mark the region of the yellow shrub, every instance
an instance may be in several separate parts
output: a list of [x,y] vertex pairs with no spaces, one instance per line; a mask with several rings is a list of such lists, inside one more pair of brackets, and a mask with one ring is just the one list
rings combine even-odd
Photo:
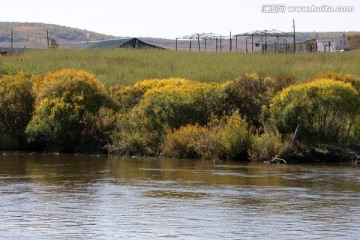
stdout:
[[[101,148],[101,144],[103,144],[102,136],[92,136],[87,134],[95,131],[94,128],[101,125],[96,125],[99,110],[111,104],[110,98],[105,90],[104,85],[99,82],[93,74],[81,70],[65,69],[59,71],[53,72],[37,77],[33,86],[33,91],[35,98],[35,108],[32,119],[27,127],[26,131],[29,141],[37,147],[40,146],[58,151],[96,151]],[[98,137],[98,141],[90,141],[85,138],[94,139]]]
[[25,143],[24,131],[31,118],[34,100],[31,93],[32,82],[29,76],[21,72],[15,75],[6,75],[1,78],[0,79],[0,147],[5,148],[17,149],[22,147]]
[[174,87],[185,84],[189,83],[191,81],[181,78],[169,78],[167,79],[149,79],[140,81],[134,84],[134,87],[142,89],[146,91],[146,90],[154,88],[169,87]]
[[297,125],[301,125],[301,131],[299,137],[311,142],[317,141],[336,142],[356,142],[359,134],[354,130],[359,128],[359,124],[356,120],[360,114],[360,101],[359,94],[355,88],[349,83],[328,79],[319,79],[313,81],[291,86],[282,91],[271,101],[270,112],[281,133],[292,133],[296,129]]
[[249,148],[252,140],[250,131],[249,131],[247,122],[238,115],[237,111],[230,116],[227,116],[223,119],[220,120],[214,117],[205,129],[198,140],[193,142],[195,150],[202,158],[215,160],[222,159],[236,159],[240,157],[244,157],[246,155]]
[[187,158],[191,158],[198,157],[194,147],[194,143],[199,140],[205,129],[197,125],[189,125],[180,127],[178,130],[168,131],[161,146],[161,155],[166,157]]
[[314,78],[316,79],[314,80],[324,79],[328,79],[340,81],[347,83],[350,83],[360,94],[360,78],[355,76],[351,74],[344,74],[333,72],[325,72],[327,73],[320,74]]

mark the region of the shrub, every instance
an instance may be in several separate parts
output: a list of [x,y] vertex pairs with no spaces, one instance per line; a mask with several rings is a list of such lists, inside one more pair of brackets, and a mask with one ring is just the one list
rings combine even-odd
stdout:
[[119,113],[115,115],[116,121],[114,129],[110,137],[111,140],[109,144],[106,145],[108,152],[112,154],[117,154],[129,156],[136,155],[154,155],[157,151],[157,143],[154,148],[153,133],[144,130],[143,126],[138,119],[134,117],[131,113],[123,114]]
[[223,120],[213,119],[208,125],[202,133],[197,141],[193,142],[194,148],[195,150],[202,158],[215,160],[220,159],[236,159],[245,156],[251,144],[251,135],[246,121],[239,116],[237,111],[230,116],[226,116]]
[[315,77],[315,80],[324,79],[328,79],[340,81],[347,83],[350,83],[360,94],[360,78],[355,76],[351,74],[344,74],[333,72],[325,72],[327,73],[320,74]]
[[270,131],[266,131],[260,135],[258,134],[254,136],[252,145],[249,150],[249,156],[250,160],[255,161],[268,161],[274,158],[274,157],[283,155],[285,152],[289,150],[290,146],[289,142],[282,142],[282,138],[281,134],[277,132],[273,133],[269,132]]
[[111,134],[112,134],[115,128],[116,122],[116,115],[113,109],[106,108],[101,108],[97,113],[85,112],[82,118],[79,123],[81,124],[83,128],[81,134],[79,141],[78,151],[95,152],[103,152],[106,145],[110,142],[111,138]]
[[161,146],[161,156],[180,158],[194,158],[199,157],[194,148],[194,143],[199,140],[206,130],[198,125],[189,125],[185,126],[181,126],[178,130],[168,131]]
[[[158,134],[158,140],[155,141],[160,144],[162,134],[165,134],[166,129],[177,129],[183,126],[191,124],[197,124],[204,125],[208,122],[211,115],[217,113],[219,108],[218,91],[218,84],[209,84],[189,81],[185,83],[177,84],[178,79],[174,79],[175,83],[149,89],[144,95],[138,106],[133,109],[134,114],[141,122],[141,123],[147,131]],[[172,78],[167,80],[172,83]]]
[[[39,77],[35,82],[32,89],[35,99],[35,110],[31,121],[26,128],[26,133],[28,137],[28,141],[35,147],[42,149],[48,149],[56,151],[82,151],[91,152],[100,151],[104,140],[95,141],[91,131],[89,129],[97,126],[96,122],[99,117],[99,110],[103,107],[111,105],[111,101],[103,85],[92,74],[79,70],[65,69],[60,71],[49,73]],[[90,137],[91,141],[86,141]]]
[[145,93],[148,90],[156,88],[157,89],[166,87],[167,88],[171,88],[176,87],[190,83],[191,81],[181,78],[169,78],[167,79],[148,79],[140,81],[134,84],[134,87],[141,90]]
[[276,83],[272,79],[263,77],[256,74],[246,74],[239,78],[235,79],[232,83],[228,84],[224,91],[225,93],[225,101],[229,107],[228,111],[237,110],[240,112],[241,116],[247,119],[249,124],[253,125],[258,128],[261,126],[261,114],[262,106],[268,104],[273,96],[273,89],[270,88],[276,88]]
[[262,107],[270,104],[270,100],[280,91],[284,88],[294,83],[295,79],[293,77],[286,75],[280,75],[273,79],[262,75],[254,74],[244,74],[243,76],[238,78],[227,84],[224,90],[225,94],[225,100],[228,104],[228,111],[233,111],[235,110],[240,112],[241,116],[247,119],[249,124],[254,126],[258,128],[262,127]]
[[110,88],[110,93],[112,98],[116,103],[121,112],[125,113],[128,112],[139,103],[143,96],[145,92],[144,89],[138,88],[140,87],[130,86],[116,85]]
[[138,104],[148,90],[154,89],[165,88],[170,88],[179,87],[180,85],[189,84],[190,81],[180,78],[171,78],[167,79],[149,79],[140,81],[136,83],[132,86],[124,86],[119,84],[114,86],[110,88],[110,92],[112,97],[116,102],[118,106],[122,112],[127,112],[129,111]]
[[23,148],[25,145],[25,129],[31,118],[34,100],[31,93],[32,83],[29,76],[22,72],[21,72],[13,76],[5,75],[0,80],[0,96],[1,94],[0,103],[0,148],[14,149]]
[[292,133],[296,129],[297,125],[301,125],[301,129],[299,138],[310,143],[319,142],[332,142],[345,143],[350,142],[355,143],[359,143],[359,135],[356,129],[359,129],[360,101],[359,94],[356,89],[348,83],[326,79],[320,79],[314,81],[288,87],[279,93],[272,101],[270,107],[270,113],[274,122],[282,134]]
[[130,87],[117,86],[112,89],[112,94],[118,103],[126,111],[121,111],[123,114],[119,118],[111,142],[108,146],[108,150],[112,153],[118,153],[128,155],[140,154],[141,155],[152,155],[157,153],[169,128],[175,130],[190,124],[195,125],[197,124],[204,125],[209,121],[211,115],[222,111],[219,102],[219,96],[221,85],[203,83],[176,78],[170,78],[168,79],[154,79],[141,81]]

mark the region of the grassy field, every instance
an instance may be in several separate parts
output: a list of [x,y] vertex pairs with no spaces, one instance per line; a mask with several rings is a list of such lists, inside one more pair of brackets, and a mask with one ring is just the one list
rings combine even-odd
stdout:
[[269,54],[219,53],[205,53],[182,51],[152,50],[128,50],[124,49],[106,50],[61,50],[33,50],[4,57],[0,57],[0,72],[13,74],[21,70],[33,74],[39,74],[66,68],[80,69],[88,71],[96,75],[96,77],[108,86],[119,84],[129,85],[143,79],[178,77],[205,82],[221,82],[234,79],[246,73],[259,73],[268,76],[289,75],[294,76],[297,81],[301,82],[312,78],[318,74],[329,71],[334,71],[340,73],[349,73],[360,77],[360,69],[357,65],[360,61],[360,50],[346,52],[328,53],[286,54]]

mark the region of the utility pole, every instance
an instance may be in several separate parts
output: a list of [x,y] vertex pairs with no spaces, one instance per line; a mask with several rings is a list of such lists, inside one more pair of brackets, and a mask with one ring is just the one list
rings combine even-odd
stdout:
[[295,32],[295,21],[293,18],[293,36],[294,34],[293,38],[294,36],[293,40],[294,46],[294,50],[293,50],[295,54],[296,52],[296,47]]
[[13,30],[11,30],[11,51],[13,48]]
[[264,33],[265,41],[263,52],[264,53],[268,52],[267,51],[267,34],[266,36],[267,32],[265,29]]
[[200,40],[200,36],[201,35],[197,34],[198,45],[199,53],[201,51]]
[[50,48],[49,41],[49,32],[47,28],[47,42],[48,50]]
[[230,52],[232,52],[232,35],[230,30]]
[[246,53],[248,53],[248,37],[246,35]]
[[254,49],[253,50],[254,44],[254,40],[253,42],[254,38],[254,34],[252,34],[252,53]]
[[205,53],[207,49],[207,37],[205,36],[204,40],[205,48]]
[[238,40],[238,35],[236,35],[235,38],[236,42],[235,43],[235,47],[236,51],[235,49],[236,53],[238,48],[238,44],[237,40],[238,42],[237,38]]

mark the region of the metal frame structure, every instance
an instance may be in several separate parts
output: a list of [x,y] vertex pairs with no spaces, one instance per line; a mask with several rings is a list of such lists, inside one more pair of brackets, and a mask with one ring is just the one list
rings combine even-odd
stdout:
[[[277,48],[276,47],[279,43],[279,38],[288,39],[286,38],[291,38],[295,41],[295,32],[294,34],[283,32],[273,29],[271,30],[267,30],[250,32],[246,33],[238,34],[234,35],[236,40],[236,50],[237,52],[238,44],[238,38],[243,37],[247,38],[246,39],[246,52],[248,52],[248,38],[251,37],[251,52],[254,52],[254,38],[258,38],[255,40],[259,40],[255,43],[256,46],[260,46],[257,44],[263,44],[265,52],[267,51],[267,47],[269,40],[269,38],[276,38],[275,47],[275,53]],[[295,48],[293,50],[295,53]]]
[[[290,44],[289,38],[295,43],[292,47],[292,52],[296,52],[295,37],[295,33],[287,33],[273,29],[269,30],[256,31],[233,35],[225,36],[213,33],[197,33],[184,36],[176,38],[176,45],[175,49],[178,50],[178,41],[189,41],[189,49],[191,52],[193,48],[193,41],[197,41],[197,46],[199,53],[201,50],[201,42],[204,42],[204,47],[205,53],[207,50],[207,40],[216,41],[216,52],[223,50],[223,40],[229,40],[224,44],[227,45],[228,43],[230,52],[232,52],[233,44],[233,37],[235,40],[235,51],[238,52],[238,39],[245,38],[246,43],[246,53],[250,52],[249,51],[248,46],[248,38],[251,37],[251,52],[254,52],[254,43],[257,48],[261,45],[263,53],[266,53],[268,49],[268,46],[274,48],[276,53],[281,46],[286,45],[286,52],[288,52],[288,48],[290,48]],[[281,39],[282,43],[279,42]]]
[[[213,33],[194,33],[196,34],[192,34],[176,38],[176,50],[178,50],[178,40],[188,40],[189,42],[189,50],[192,51],[192,41],[195,40],[197,41],[198,46],[198,50],[201,51],[201,46],[200,42],[203,41],[204,41],[204,49],[206,52],[207,48],[207,40],[211,40],[216,42],[216,51],[218,51],[218,49],[222,50],[222,40],[227,39],[229,39],[229,37],[228,37]],[[218,41],[220,45],[218,48]]]

